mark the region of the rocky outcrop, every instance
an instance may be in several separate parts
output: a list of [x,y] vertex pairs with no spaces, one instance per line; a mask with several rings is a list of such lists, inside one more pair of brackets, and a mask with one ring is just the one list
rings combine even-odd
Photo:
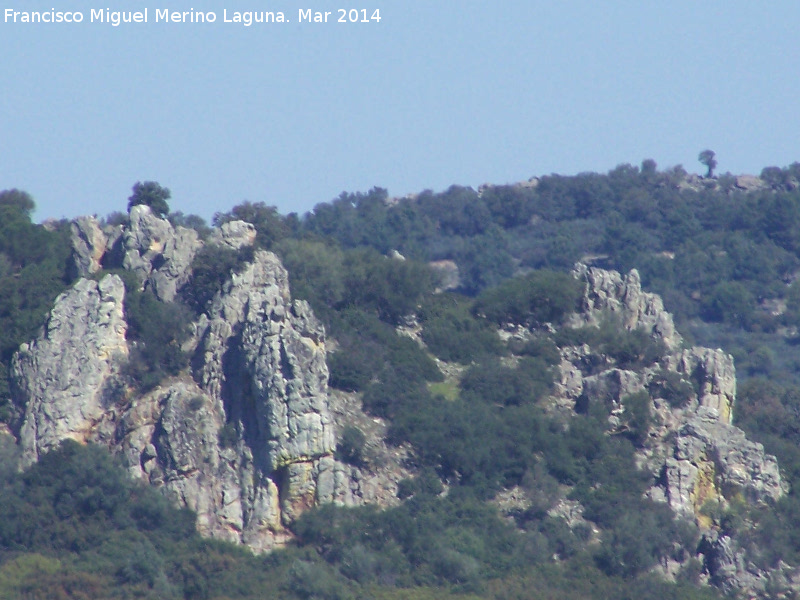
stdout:
[[66,438],[82,441],[111,439],[115,409],[111,386],[121,358],[127,355],[126,326],[123,315],[124,285],[119,277],[110,274],[99,282],[83,279],[59,296],[41,335],[29,344],[23,344],[12,362],[11,379],[16,404],[26,407],[19,435],[24,465],[36,461],[41,453],[53,448]]
[[658,295],[642,291],[639,273],[634,268],[624,278],[617,272],[578,264],[573,272],[574,276],[586,284],[580,310],[572,318],[568,324],[574,327],[585,325],[597,326],[604,318],[619,318],[622,326],[628,330],[639,329],[647,331],[655,338],[664,342],[668,348],[675,349],[680,346],[682,339],[675,329],[672,317],[664,308],[662,300]]
[[289,295],[288,276],[275,254],[259,251],[252,265],[234,277],[212,304],[208,318],[198,329],[199,340],[194,363],[196,378],[217,412],[224,415],[229,445],[237,449],[236,470],[240,475],[236,490],[230,491],[241,499],[242,540],[257,549],[265,549],[276,542],[274,533],[291,522],[305,509],[316,504],[320,495],[330,496],[334,493],[332,455],[335,445],[335,433],[328,407],[324,331],[304,301],[292,301]]
[[76,277],[87,277],[99,271],[102,267],[101,262],[108,246],[108,237],[94,217],[78,217],[70,223],[72,248],[73,272]]
[[588,402],[599,402],[612,410],[620,408],[624,397],[642,390],[643,386],[643,376],[633,371],[612,368],[595,375],[587,376],[582,379],[582,396]]
[[[657,365],[635,372],[612,368],[594,372],[605,361],[587,346],[562,349],[561,374],[557,386],[556,406],[587,410],[594,403],[601,403],[610,413],[609,422],[613,431],[627,395],[645,389],[651,395],[653,424],[639,452],[639,462],[655,475],[654,483],[648,494],[652,499],[667,503],[675,513],[695,521],[704,533],[700,551],[710,580],[725,591],[745,591],[752,595],[769,596],[768,583],[778,579],[795,588],[796,570],[787,567],[774,572],[760,569],[748,562],[736,539],[716,532],[710,513],[728,508],[733,499],[753,504],[773,503],[788,491],[775,457],[767,454],[761,444],[748,440],[744,432],[732,424],[736,393],[736,375],[732,356],[722,351],[699,347],[682,349],[670,315],[665,312],[659,296],[642,292],[638,274],[633,270],[624,279],[617,273],[578,265],[574,274],[587,284],[580,311],[569,320],[572,326],[596,325],[611,315],[629,330],[642,329],[666,344],[668,352]],[[669,396],[665,381],[682,385],[684,391],[679,398]]]
[[733,409],[736,393],[736,378],[733,357],[719,349],[715,350],[698,347],[694,347],[675,354],[668,359],[668,368],[684,376],[687,380],[695,382],[698,388],[697,400],[699,406],[713,408],[722,422],[730,424],[733,418]]
[[254,244],[257,233],[255,228],[252,224],[239,220],[224,223],[220,227],[213,230],[208,240],[211,244],[237,250],[245,246],[250,246]]
[[228,405],[228,410],[249,404],[256,405],[252,414],[230,415],[241,420],[249,438],[269,448],[266,464],[273,470],[289,464],[331,453],[335,444],[327,402],[327,366],[325,361],[324,330],[305,301],[292,301],[289,295],[288,275],[275,254],[259,251],[251,265],[240,274],[234,274],[224,293],[213,302],[198,350],[198,359],[195,363],[197,379],[215,400]]
[[686,420],[677,432],[672,453],[665,462],[663,482],[667,500],[675,512],[697,519],[702,526],[705,516],[700,512],[706,502],[716,502],[724,506],[728,499],[738,495],[749,503],[761,503],[777,500],[788,490],[786,484],[782,481],[776,459],[765,453],[762,445],[748,440],[743,431],[721,420],[718,412],[710,407],[702,406]]
[[[130,474],[162,489],[180,505],[196,511],[201,533],[264,551],[286,542],[292,536],[287,527],[308,508],[324,502],[355,504],[386,498],[385,490],[396,490],[396,483],[335,460],[336,429],[329,405],[324,329],[305,302],[291,300],[287,274],[275,254],[259,250],[250,265],[233,276],[194,326],[195,336],[185,347],[193,354],[192,371],[168,381],[145,395],[137,395],[118,375],[128,351],[123,313],[124,285],[115,274],[98,282],[82,279],[58,298],[41,337],[19,349],[12,373],[16,400],[26,411],[18,433],[26,465],[67,438],[103,444],[123,457]],[[147,211],[134,208],[131,230],[125,230],[126,242],[171,239]],[[217,240],[232,247],[248,241],[250,228],[234,226]],[[158,269],[150,272],[147,281],[159,286]],[[139,258],[151,260],[146,252]]]
[[143,282],[145,288],[150,287],[159,299],[166,302],[172,301],[176,296],[178,291],[189,279],[191,272],[191,264],[196,252],[202,245],[195,230],[179,226],[175,228],[165,219],[157,218],[147,205],[137,205],[130,209],[129,222],[122,239],[123,267],[136,273]]

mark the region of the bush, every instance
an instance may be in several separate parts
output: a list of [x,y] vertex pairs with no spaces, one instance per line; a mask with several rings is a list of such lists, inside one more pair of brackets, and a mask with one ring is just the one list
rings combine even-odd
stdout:
[[365,448],[366,438],[363,432],[358,428],[351,425],[344,427],[340,435],[336,450],[336,455],[339,460],[357,466],[363,465],[365,458]]
[[141,292],[133,281],[136,277],[127,272],[123,278],[126,284],[125,315],[128,326],[128,338],[133,341],[125,373],[141,392],[154,388],[164,377],[176,375],[188,366],[189,356],[181,349],[181,345],[189,336],[190,311],[182,304],[160,302],[151,291]]
[[490,360],[469,368],[462,377],[461,386],[466,397],[491,404],[504,405],[517,405],[536,402],[550,391],[553,383],[553,375],[549,366],[542,359],[526,357],[520,360],[515,369],[504,365],[498,360]]
[[621,402],[624,407],[624,411],[622,417],[623,424],[627,427],[627,433],[629,437],[636,446],[641,446],[647,438],[652,421],[652,413],[651,408],[652,402],[647,392],[641,391],[621,398]]
[[192,263],[192,271],[190,280],[181,290],[181,295],[185,302],[198,314],[204,312],[212,299],[234,272],[241,272],[252,259],[254,251],[251,246],[245,246],[237,251],[226,247],[207,244],[197,252]]
[[653,364],[666,354],[667,348],[662,341],[653,339],[646,331],[640,329],[626,330],[622,325],[620,320],[612,315],[608,315],[600,321],[599,327],[564,328],[555,335],[556,343],[561,346],[588,344],[595,352],[605,355],[614,360],[621,369],[634,369]]
[[399,334],[390,326],[378,319],[376,315],[357,309],[348,309],[333,315],[331,329],[339,344],[339,348],[329,357],[330,381],[331,386],[348,391],[362,391],[373,381],[402,378],[408,382],[441,381],[443,376],[433,360],[414,340]]
[[157,182],[150,181],[138,182],[132,188],[133,193],[128,200],[128,213],[134,206],[141,205],[149,206],[155,215],[162,218],[166,217],[169,213],[169,206],[167,201],[171,198],[171,193],[169,189],[161,186]]
[[559,323],[563,317],[576,309],[578,300],[582,292],[582,284],[567,274],[546,270],[539,270],[523,277],[511,279],[494,288],[485,291],[477,298],[474,311],[500,326],[509,323],[518,325],[533,326],[549,323]]
[[695,391],[692,385],[681,377],[678,373],[664,369],[660,369],[653,376],[648,385],[648,389],[653,397],[659,397],[664,399],[674,408],[682,408],[688,405],[688,404],[695,395]]
[[475,318],[471,313],[472,301],[465,297],[454,294],[446,293],[430,297],[423,305],[419,313],[419,317],[423,327],[421,335],[429,350],[440,359],[465,364],[489,355],[499,355],[503,353],[502,343],[493,327],[485,320]]

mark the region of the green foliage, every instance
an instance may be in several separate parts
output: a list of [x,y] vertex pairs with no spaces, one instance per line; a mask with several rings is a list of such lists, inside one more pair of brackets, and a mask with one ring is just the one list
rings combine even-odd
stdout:
[[252,224],[257,229],[256,244],[264,249],[272,249],[275,244],[289,235],[291,226],[278,214],[276,206],[268,206],[262,202],[254,203],[248,201],[236,206],[228,213],[215,213],[212,223],[216,228],[227,222],[241,220]]
[[669,370],[661,369],[653,375],[648,386],[650,394],[654,397],[659,397],[665,399],[674,408],[682,408],[686,406],[696,394],[691,383],[682,378],[680,374]]
[[556,342],[559,346],[588,344],[594,351],[611,359],[622,369],[633,369],[651,365],[665,355],[667,350],[663,342],[654,339],[646,332],[640,329],[626,330],[618,319],[609,314],[600,323],[598,327],[589,326],[577,328],[564,328],[556,334]]
[[717,162],[715,158],[715,152],[707,149],[700,152],[698,156],[698,159],[700,163],[707,167],[707,173],[706,177],[710,178],[713,177],[713,172],[717,165]]
[[705,319],[718,322],[727,322],[745,327],[750,322],[754,308],[754,298],[742,283],[734,282],[721,282],[712,289],[708,298],[703,302],[703,311]]
[[253,258],[253,247],[245,246],[238,251],[231,248],[207,244],[197,252],[192,263],[192,272],[191,279],[181,290],[181,296],[189,307],[199,314],[205,310],[215,294],[221,290],[225,282],[229,281],[232,273],[242,271]]
[[114,462],[105,450],[68,441],[44,456],[25,473],[14,473],[0,488],[0,595],[11,598],[142,598],[157,600],[177,598],[242,599],[299,597],[278,589],[276,583],[288,578],[282,560],[266,561],[232,545],[200,539],[194,528],[194,515],[189,511],[176,509],[154,489],[131,480],[125,470]]
[[625,408],[622,417],[622,423],[627,429],[627,433],[635,446],[642,446],[644,442],[647,438],[652,421],[652,401],[648,393],[644,391],[640,391],[622,398],[621,402]]
[[331,328],[339,343],[339,348],[329,357],[330,383],[333,387],[350,391],[359,391],[365,389],[371,382],[389,378],[406,380],[411,385],[420,384],[425,381],[441,381],[443,377],[435,363],[412,339],[399,335],[389,326],[372,314],[356,309],[342,311],[336,315]]
[[358,428],[349,424],[341,430],[336,450],[336,455],[338,459],[344,462],[358,466],[364,463],[365,458],[365,446],[366,438],[363,432]]
[[36,206],[28,193],[17,190],[0,191],[0,333],[0,421],[9,422],[22,407],[12,407],[7,377],[12,356],[21,343],[33,339],[44,322],[54,300],[72,281],[69,261],[71,252],[69,226],[64,222],[58,222],[47,228],[31,223],[30,216]]
[[189,356],[180,348],[189,335],[190,312],[184,305],[177,303],[165,303],[158,300],[150,290],[140,291],[136,277],[128,271],[121,274],[126,285],[125,308],[125,315],[128,326],[128,339],[133,341],[125,371],[127,375],[140,391],[146,391],[154,387],[167,376],[176,375],[188,366]]
[[461,380],[461,387],[465,396],[476,400],[499,405],[520,405],[537,401],[551,391],[553,380],[553,374],[548,364],[540,358],[524,357],[514,368],[503,365],[499,360],[486,361],[468,368]]
[[130,212],[131,208],[138,205],[144,205],[149,206],[155,215],[162,218],[166,217],[169,213],[169,206],[167,201],[171,198],[171,193],[169,189],[153,181],[136,182],[132,189],[133,192],[128,201],[127,211]]
[[174,536],[178,539],[193,535],[193,516],[187,512],[179,512],[169,507],[167,501],[153,490],[141,487],[129,480],[124,470],[116,466],[104,450],[92,447],[83,447],[68,440],[56,450],[41,457],[38,463],[19,476],[17,482],[0,490],[3,519],[0,525],[0,545],[5,548],[29,551],[44,551],[61,550],[84,551],[100,544],[107,536],[109,531],[131,529],[146,531],[159,530],[163,535]]
[[210,236],[212,230],[203,218],[195,214],[185,214],[181,211],[177,211],[169,214],[168,219],[173,227],[183,227],[193,229],[197,232],[200,239],[205,240]]
[[427,266],[410,260],[402,261],[385,257],[369,250],[354,250],[344,254],[344,295],[342,306],[355,306],[367,310],[372,310],[383,320],[391,324],[398,324],[402,317],[414,312],[423,296],[433,290],[433,274]]
[[500,325],[511,323],[519,325],[540,325],[544,323],[558,323],[566,315],[575,310],[582,290],[581,284],[567,274],[546,270],[539,270],[522,277],[511,279],[496,287],[485,291],[476,299],[475,312]]
[[524,341],[510,340],[509,343],[510,348],[515,355],[537,358],[552,367],[558,365],[561,360],[561,355],[559,349],[551,338],[539,335]]
[[442,360],[467,364],[474,360],[487,356],[501,354],[503,351],[501,342],[494,328],[485,320],[476,318],[471,314],[472,300],[456,294],[444,293],[427,298],[419,312],[419,318],[423,326],[422,338],[432,353]]
[[364,248],[344,251],[330,247],[320,242],[288,240],[276,248],[290,274],[290,281],[294,296],[309,300],[316,313],[329,320],[332,312],[351,308],[371,312],[387,323],[397,326],[403,317],[413,313],[424,296],[433,290],[434,280],[432,272],[428,266],[412,260],[391,259],[372,250]]
[[289,274],[290,285],[293,296],[309,301],[316,314],[324,319],[328,319],[335,308],[341,306],[345,297],[344,270],[344,251],[336,245],[307,240],[284,239],[275,248]]

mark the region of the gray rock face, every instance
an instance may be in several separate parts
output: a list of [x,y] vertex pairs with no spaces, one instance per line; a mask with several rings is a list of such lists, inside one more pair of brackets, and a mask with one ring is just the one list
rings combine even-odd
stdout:
[[718,502],[725,505],[728,499],[739,493],[750,503],[761,503],[780,498],[787,490],[786,484],[782,481],[776,459],[765,453],[762,445],[748,440],[743,431],[721,420],[718,412],[711,407],[701,406],[678,430],[673,453],[665,462],[665,486],[668,502],[676,512],[696,518],[702,525],[703,518],[699,511],[705,502]]
[[779,598],[796,598],[800,592],[800,569],[789,565],[781,560],[772,568],[763,568],[748,560],[746,553],[734,538],[711,529],[704,534],[700,544],[700,549],[704,558],[704,567],[710,578],[710,582],[727,594],[732,596],[768,600]]
[[661,339],[671,350],[679,347],[682,339],[675,329],[672,317],[664,308],[660,296],[642,291],[640,277],[637,270],[631,270],[624,279],[618,272],[589,267],[579,263],[573,272],[575,277],[587,283],[580,312],[574,316],[569,325],[574,327],[585,325],[598,325],[603,318],[610,315],[620,318],[622,326],[628,330],[639,329],[645,330],[656,339]]
[[769,187],[766,183],[757,176],[744,174],[742,175],[736,176],[735,183],[735,187],[746,192],[752,192],[764,189],[768,189]]
[[209,239],[209,243],[214,245],[227,247],[234,250],[237,250],[245,246],[251,246],[255,241],[257,232],[253,225],[244,221],[238,220],[224,223],[221,227],[214,229]]
[[[216,400],[235,408],[254,402],[255,408],[251,413],[230,415],[247,425],[247,437],[270,448],[264,465],[273,470],[285,465],[331,453],[336,445],[327,404],[327,366],[325,361],[324,330],[304,301],[290,301],[288,275],[274,254],[261,251],[256,254],[254,263],[243,272],[234,275],[223,294],[214,301],[209,311],[209,321],[197,351],[202,364],[196,371],[202,386]],[[230,345],[235,345],[236,353],[231,352]]]
[[[239,498],[241,516],[236,522],[242,541],[257,550],[269,549],[289,535],[282,529],[306,509],[332,496],[330,480],[322,475],[332,469],[335,432],[328,407],[324,331],[304,301],[292,301],[289,296],[288,275],[274,254],[260,251],[247,269],[236,275],[212,304],[207,323],[201,328],[195,360],[195,375],[217,414],[225,415],[227,444],[237,449],[231,466],[239,477],[222,495]],[[208,515],[208,521],[215,521],[215,515]]]
[[[104,444],[123,457],[131,474],[165,490],[178,504],[196,510],[199,530],[207,535],[247,545],[256,551],[266,551],[292,538],[287,527],[305,510],[321,502],[360,503],[381,495],[380,485],[354,468],[335,461],[336,432],[329,408],[324,330],[304,301],[291,301],[287,273],[274,254],[261,251],[244,271],[234,275],[195,326],[196,337],[186,346],[192,348],[194,379],[187,373],[138,398],[117,376],[128,352],[123,314],[124,287],[119,276],[107,276],[99,283],[84,278],[58,298],[42,335],[20,349],[13,363],[14,398],[26,411],[18,433],[26,465],[67,438]],[[134,224],[125,237],[130,246],[169,238],[165,223],[133,208]],[[157,269],[147,276],[155,287],[159,282]],[[147,269],[146,263],[130,260],[129,267]],[[151,255],[127,254],[145,261],[157,255]]]
[[77,277],[87,277],[101,270],[101,261],[107,249],[108,237],[101,229],[95,217],[79,217],[71,222],[71,242],[73,250],[73,267]]
[[621,400],[626,396],[643,390],[643,377],[635,372],[615,368],[607,370],[601,373],[583,378],[583,395],[593,402],[601,402],[610,408],[617,408],[621,406]]
[[706,348],[696,347],[683,351],[669,358],[669,368],[691,380],[699,382],[698,405],[714,409],[722,422],[732,424],[733,409],[736,393],[736,378],[733,357],[719,349],[713,350]]
[[144,283],[145,287],[151,287],[158,298],[163,301],[169,302],[174,299],[178,290],[189,280],[192,260],[202,244],[195,230],[182,227],[173,228],[169,221],[156,217],[147,205],[139,205],[131,208],[129,226],[125,229],[122,239],[123,267],[136,273]]
[[[249,543],[255,550],[265,550],[279,541],[280,531],[274,531],[269,535],[253,536],[257,523],[252,521],[245,527],[247,491],[251,492],[251,497],[264,496],[252,480],[243,480],[240,469],[251,453],[242,451],[233,429],[226,430],[226,417],[216,404],[192,380],[180,380],[159,388],[135,401],[120,420],[115,437],[118,441],[113,449],[123,456],[132,476],[164,489],[177,504],[191,509],[197,513],[197,528],[201,534],[236,543]],[[272,501],[262,510],[262,514],[272,512],[270,522],[280,523],[277,488],[268,481],[263,485]]]
[[123,315],[124,285],[119,277],[111,274],[99,282],[83,279],[59,296],[41,335],[29,344],[23,344],[13,361],[11,376],[14,400],[26,409],[19,436],[25,465],[36,461],[40,453],[56,447],[62,440],[69,438],[83,442],[105,438],[109,433],[107,424],[113,420],[114,406],[109,404],[109,391],[107,387],[116,371],[120,357],[127,356],[126,325]]
[[680,349],[681,338],[675,331],[671,316],[665,312],[659,296],[642,292],[638,275],[634,270],[623,279],[618,273],[578,265],[574,274],[588,284],[580,312],[571,319],[571,326],[595,325],[608,315],[616,315],[626,329],[643,329],[657,339],[663,340],[671,353],[660,360],[660,368],[651,368],[635,373],[612,368],[592,375],[591,351],[588,347],[563,349],[557,402],[558,406],[603,403],[611,412],[609,422],[613,425],[624,395],[644,389],[656,395],[660,387],[648,385],[661,369],[679,374],[684,382],[691,382],[695,391],[689,401],[680,406],[673,406],[665,399],[651,395],[654,423],[639,455],[639,462],[654,474],[654,484],[648,494],[652,499],[668,503],[675,513],[696,521],[705,535],[701,549],[711,581],[726,591],[744,591],[753,596],[769,597],[767,583],[780,579],[789,587],[800,590],[798,571],[788,567],[774,571],[761,570],[748,562],[736,539],[716,534],[710,517],[700,510],[707,504],[724,509],[734,497],[755,504],[773,502],[787,492],[787,485],[781,478],[776,458],[765,453],[763,446],[747,439],[744,432],[732,424],[736,393],[736,375],[732,356],[721,351],[704,348]]

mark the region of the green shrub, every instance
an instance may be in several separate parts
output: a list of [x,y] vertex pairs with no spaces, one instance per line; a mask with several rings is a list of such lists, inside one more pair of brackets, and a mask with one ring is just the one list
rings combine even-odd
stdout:
[[635,446],[641,446],[647,438],[652,421],[651,399],[646,391],[640,391],[622,398],[621,402],[624,407],[624,411],[622,417],[622,422],[627,428],[627,433]]
[[462,391],[468,397],[491,404],[502,405],[520,405],[526,403],[534,403],[543,397],[551,390],[553,382],[553,374],[549,365],[539,358],[523,357],[514,368],[503,365],[498,359],[483,362],[469,368],[464,374],[461,380]]
[[192,272],[190,280],[181,290],[181,295],[185,302],[198,314],[204,312],[214,295],[221,290],[225,282],[229,280],[233,272],[241,272],[253,258],[253,247],[245,246],[238,251],[231,248],[207,244],[195,254],[192,264]]
[[378,319],[376,315],[357,309],[349,309],[335,313],[331,329],[340,346],[329,358],[330,380],[331,386],[348,391],[362,391],[373,381],[394,377],[417,383],[428,381],[443,381],[443,376],[433,359],[411,338],[397,333],[392,327]]
[[563,328],[555,335],[556,343],[561,346],[588,344],[593,350],[614,360],[617,366],[623,369],[634,369],[650,365],[654,363],[667,353],[666,345],[662,341],[653,339],[647,332],[641,329],[626,330],[619,319],[613,315],[606,315],[601,321],[598,327]]
[[339,460],[357,466],[363,465],[365,458],[365,449],[366,437],[360,428],[351,425],[344,427],[340,435],[336,450],[336,455]]
[[695,391],[691,383],[682,378],[682,376],[676,372],[664,369],[660,369],[653,376],[648,385],[648,389],[653,397],[660,397],[666,400],[674,408],[683,408],[690,402],[695,395]]
[[160,302],[150,290],[142,292],[130,285],[130,277],[126,279],[125,314],[128,325],[128,337],[132,342],[125,373],[140,391],[150,390],[166,377],[176,375],[188,366],[189,357],[181,348],[181,344],[188,338],[191,319],[189,310],[182,304]]
[[472,300],[455,294],[446,293],[430,297],[423,305],[419,313],[419,317],[423,327],[421,337],[432,353],[442,360],[466,364],[489,355],[499,355],[503,353],[502,344],[493,326],[483,319],[476,319],[471,313]]
[[522,277],[510,279],[494,288],[486,290],[477,298],[474,309],[476,313],[499,325],[510,323],[519,325],[534,326],[546,323],[559,323],[563,317],[576,309],[578,300],[582,292],[583,285],[568,274],[545,270],[539,270]]

